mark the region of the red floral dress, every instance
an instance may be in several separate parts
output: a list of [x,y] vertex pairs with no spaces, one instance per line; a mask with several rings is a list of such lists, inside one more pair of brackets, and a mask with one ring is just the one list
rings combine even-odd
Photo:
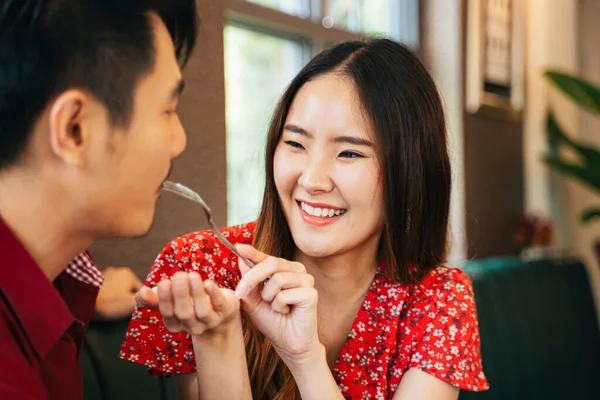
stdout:
[[[362,304],[332,372],[339,387],[346,399],[391,399],[408,368],[416,368],[462,389],[474,391],[485,390],[489,387],[482,369],[478,325],[471,281],[461,270],[439,266],[419,284],[411,285],[392,283],[382,268],[378,271]],[[156,376],[195,372],[195,363],[192,341],[186,333],[172,334],[163,326],[159,312],[146,309],[137,309],[134,313],[120,352],[120,358],[144,365]],[[158,256],[145,284],[150,287],[180,271],[197,271],[206,279],[211,279],[223,287],[235,289],[240,276],[236,257],[216,239],[211,232],[196,232],[173,240]],[[251,243],[255,223],[223,229],[223,234],[233,243]]]

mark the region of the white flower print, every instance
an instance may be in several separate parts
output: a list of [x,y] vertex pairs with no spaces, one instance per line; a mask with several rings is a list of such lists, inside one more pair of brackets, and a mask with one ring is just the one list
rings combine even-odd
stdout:
[[455,325],[451,325],[449,328],[449,332],[452,337],[454,337],[458,331],[457,327]]

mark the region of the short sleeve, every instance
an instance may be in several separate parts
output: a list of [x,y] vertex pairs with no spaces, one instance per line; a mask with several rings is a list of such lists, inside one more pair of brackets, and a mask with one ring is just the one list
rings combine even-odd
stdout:
[[480,350],[480,340],[477,316],[472,285],[469,277],[460,270],[441,267],[429,280],[423,293],[429,297],[436,310],[431,318],[424,318],[422,326],[417,330],[421,336],[417,340],[409,362],[408,368],[416,368],[450,384],[465,390],[476,391],[487,390],[489,386],[483,371]]
[[[146,366],[151,374],[158,377],[195,372],[196,365],[191,337],[186,333],[172,333],[167,330],[162,321],[160,311],[137,307],[133,314],[120,351],[119,358]],[[211,232],[198,232],[175,239],[165,247],[157,257],[145,282],[147,287],[155,287],[161,280],[168,279],[179,271],[198,271],[203,279],[211,279],[221,287],[235,289],[240,278],[240,274],[236,256],[217,240]],[[222,232],[233,243],[251,243],[253,223],[236,227],[226,228]]]

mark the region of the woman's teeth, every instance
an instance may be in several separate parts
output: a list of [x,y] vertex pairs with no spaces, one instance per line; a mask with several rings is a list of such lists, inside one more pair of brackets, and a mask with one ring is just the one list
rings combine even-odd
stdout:
[[303,211],[312,216],[319,217],[331,217],[338,216],[344,214],[347,210],[337,209],[331,209],[325,208],[313,207],[305,203],[301,202],[301,207]]

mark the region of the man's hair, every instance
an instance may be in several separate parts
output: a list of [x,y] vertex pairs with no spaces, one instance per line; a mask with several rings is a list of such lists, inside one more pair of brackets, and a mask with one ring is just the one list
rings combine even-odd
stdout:
[[133,110],[133,93],[141,78],[150,72],[155,65],[156,51],[150,13],[155,12],[165,24],[174,43],[177,58],[183,67],[194,48],[197,32],[197,13],[195,0],[0,0],[0,171],[18,162],[24,154],[34,125],[50,101],[65,91],[74,88],[85,90],[106,106],[112,125],[126,127],[131,121]]

